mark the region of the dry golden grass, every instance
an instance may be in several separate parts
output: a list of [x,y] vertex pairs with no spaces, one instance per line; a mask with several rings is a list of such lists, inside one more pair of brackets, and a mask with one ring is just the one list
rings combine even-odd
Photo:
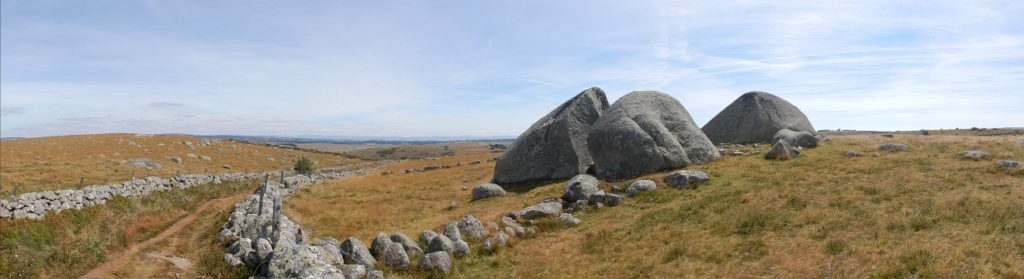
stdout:
[[[543,231],[535,238],[516,242],[516,246],[494,255],[474,254],[453,264],[453,278],[674,278],[707,277],[743,278],[758,277],[860,277],[883,278],[924,277],[940,278],[983,277],[1022,278],[1024,268],[1024,172],[997,169],[995,159],[1024,159],[1024,148],[1017,137],[929,136],[897,134],[895,140],[874,136],[837,136],[815,149],[806,149],[800,158],[783,162],[765,161],[760,154],[725,158],[707,165],[690,167],[710,173],[711,181],[695,190],[673,190],[660,183],[662,173],[646,176],[660,184],[657,191],[637,196],[614,208],[590,209],[576,215],[584,221],[581,226]],[[338,238],[356,236],[367,242],[376,232],[399,230],[414,237],[418,232],[470,213],[487,222],[507,211],[561,194],[563,183],[548,183],[528,192],[480,202],[469,202],[470,191],[461,191],[462,186],[471,187],[490,178],[493,164],[406,175],[374,176],[315,186],[287,201],[289,215],[323,234]],[[992,153],[994,158],[979,161],[959,159],[958,153],[975,148]],[[876,150],[886,140],[909,144],[909,151],[890,153]],[[388,273],[389,277],[421,277],[422,273]],[[606,192],[613,185],[628,185],[631,181],[601,183]],[[861,151],[862,157],[848,158],[843,154],[850,149]],[[452,199],[460,203],[455,211],[444,210]],[[451,162],[476,155],[460,152]],[[430,162],[404,162],[424,165]]]
[[[284,202],[286,214],[301,224],[310,227],[317,233],[339,239],[355,236],[368,242],[378,231],[392,232],[400,231],[414,238],[424,229],[431,229],[468,214],[484,220],[495,220],[502,213],[533,203],[556,194],[558,190],[554,188],[532,191],[520,194],[512,193],[503,198],[470,202],[472,188],[479,184],[488,182],[493,172],[494,163],[485,161],[497,155],[488,152],[486,144],[469,143],[451,147],[457,155],[427,161],[413,160],[393,164],[381,169],[375,174],[307,186]],[[455,165],[462,161],[462,166],[408,174],[403,173],[405,169],[420,169],[432,165]],[[451,201],[456,201],[457,207],[453,210],[448,209]],[[385,176],[378,173],[393,171],[394,175]],[[472,161],[482,161],[480,164],[468,165]]]
[[[49,137],[0,141],[0,196],[10,195],[13,185],[18,184],[20,193],[71,188],[76,187],[83,176],[85,185],[102,184],[130,180],[133,170],[136,177],[156,176],[169,177],[179,173],[219,173],[233,171],[256,171],[282,169],[290,169],[297,158],[304,156],[318,161],[320,167],[348,164],[355,161],[338,155],[303,151],[228,141],[209,146],[199,146],[201,139],[197,137],[169,135],[138,136],[133,134],[102,134]],[[160,164],[162,168],[149,170],[132,167],[129,163],[121,162],[137,158],[148,158]],[[180,157],[183,161],[180,165],[166,158],[170,156]],[[195,147],[190,149],[183,141],[191,141]],[[209,156],[211,160],[204,160],[199,156]],[[223,165],[230,165],[232,170],[224,169]],[[188,157],[191,152],[196,158]]]

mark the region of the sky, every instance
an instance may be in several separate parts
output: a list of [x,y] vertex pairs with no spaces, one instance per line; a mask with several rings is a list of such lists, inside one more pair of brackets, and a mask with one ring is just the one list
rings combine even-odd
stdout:
[[0,3],[0,137],[20,137],[121,132],[152,133],[414,137],[515,137],[555,107],[591,86],[601,87],[611,102],[634,90],[657,90],[677,97],[700,127],[740,95],[753,90],[773,93],[800,107],[817,129],[900,130],[983,127],[1024,127],[1024,1],[404,1],[89,1],[5,0]]

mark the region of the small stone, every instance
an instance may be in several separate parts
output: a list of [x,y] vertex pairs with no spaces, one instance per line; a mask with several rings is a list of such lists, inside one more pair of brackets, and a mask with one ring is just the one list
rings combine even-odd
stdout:
[[[379,270],[372,270],[374,271],[370,271],[366,276],[367,279],[384,279],[384,276],[383,271]],[[346,275],[346,278],[353,278],[351,277],[347,277]]]
[[624,192],[628,196],[633,196],[639,193],[645,192],[654,191],[657,187],[655,182],[650,180],[637,180],[629,185]]
[[1014,169],[1021,166],[1021,162],[1017,161],[1009,160],[997,160],[996,165],[1002,168],[1009,169]]
[[[472,195],[472,200],[477,200],[484,199],[492,197],[501,196],[505,196],[506,192],[503,188],[498,185],[491,183],[485,183],[477,186],[473,188]],[[465,186],[463,189],[465,190]]]
[[880,144],[879,150],[882,151],[896,152],[897,151],[904,151],[908,149],[908,147],[906,144],[898,143],[885,143],[881,145]]
[[461,240],[455,240],[454,243],[453,247],[452,254],[454,257],[459,258],[463,257],[469,254],[470,247],[469,246],[465,241]]
[[859,152],[851,149],[852,150],[849,150],[844,154],[848,157],[856,157],[860,156]]
[[430,271],[439,271],[443,273],[448,273],[450,270],[450,258],[449,253],[443,251],[439,251],[426,254],[420,260],[418,265],[420,269]]
[[696,188],[697,184],[703,183],[709,180],[708,175],[705,173],[700,171],[684,170],[678,170],[662,178],[668,186],[675,188]]

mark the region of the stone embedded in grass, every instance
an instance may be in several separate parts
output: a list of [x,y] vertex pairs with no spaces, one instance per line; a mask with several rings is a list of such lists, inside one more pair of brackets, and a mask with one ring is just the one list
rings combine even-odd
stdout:
[[454,246],[454,242],[444,235],[438,235],[432,239],[427,246],[425,253],[429,254],[432,253],[441,251],[449,253],[453,250]]
[[597,178],[591,175],[585,174],[581,174],[575,176],[566,183],[564,193],[562,198],[565,202],[570,203],[579,200],[588,200],[590,196],[599,191]]
[[860,156],[860,153],[858,151],[854,150],[850,149],[852,150],[848,150],[845,154],[845,156],[850,157],[856,157]]
[[339,268],[345,276],[345,278],[362,278],[367,275],[367,269],[363,265],[353,264],[343,264],[339,266]]
[[376,263],[376,261],[373,256],[363,243],[358,239],[354,237],[347,237],[340,246],[340,249],[346,264],[359,264],[369,269],[373,268]]
[[402,244],[391,242],[383,251],[382,260],[384,261],[385,265],[394,270],[407,270],[410,264],[410,260]]
[[567,213],[561,213],[558,218],[559,220],[564,222],[566,226],[571,227],[578,226],[581,222],[582,221],[572,215]]
[[765,155],[765,159],[770,160],[786,160],[793,159],[799,156],[800,152],[797,148],[790,145],[787,141],[783,140],[778,140],[772,147]]
[[463,257],[469,254],[470,247],[469,247],[468,243],[462,240],[457,240],[453,242],[452,256],[459,258]]
[[552,201],[547,201],[536,205],[530,206],[526,208],[515,213],[518,218],[522,218],[528,220],[544,217],[550,217],[557,216],[560,212],[561,214],[562,206],[560,202]]
[[393,242],[388,235],[383,232],[378,232],[372,240],[371,242],[370,251],[371,255],[378,259],[382,259],[383,253],[384,255],[384,250],[388,248]]
[[663,179],[668,186],[675,188],[696,188],[696,185],[708,181],[710,177],[705,173],[700,171],[684,170],[679,170],[667,175]]
[[1022,164],[1021,162],[1012,160],[997,160],[996,165],[1002,168],[1011,169],[1013,169],[1021,166]]
[[473,188],[472,193],[472,200],[476,200],[483,199],[491,197],[500,196],[506,196],[506,191],[502,187],[496,184],[490,183],[486,183],[477,186]]
[[422,249],[418,245],[417,243],[407,236],[400,232],[395,232],[391,234],[390,238],[392,242],[398,243],[402,244],[407,254],[411,257],[422,255],[423,253]]
[[438,251],[424,255],[419,261],[418,265],[420,269],[428,271],[440,271],[447,274],[450,270],[450,265],[451,263],[449,253],[444,251]]
[[431,230],[425,230],[420,233],[418,238],[419,242],[419,244],[423,246],[423,247],[427,247],[433,239],[437,237],[438,235],[437,233]]
[[781,140],[786,142],[794,147],[817,147],[818,143],[818,139],[813,133],[806,131],[794,131],[787,129],[780,129],[773,137],[773,141],[777,142]]
[[961,154],[961,158],[967,159],[980,160],[990,158],[991,154],[987,152],[978,150],[970,150]]
[[180,157],[174,156],[167,156],[165,158],[175,163],[180,164],[182,163],[182,159]]
[[625,192],[627,196],[633,196],[639,193],[644,192],[654,191],[657,187],[655,182],[650,180],[637,180],[629,185],[626,189]]
[[898,143],[885,143],[881,145],[880,144],[879,150],[882,151],[896,152],[897,151],[904,151],[908,149],[908,147],[906,144]]
[[150,159],[146,158],[135,158],[137,159],[129,160],[128,162],[131,166],[136,168],[151,169],[161,169],[161,165],[158,163]]
[[452,241],[457,240],[462,238],[457,222],[453,221],[447,223],[442,226],[442,234]]
[[[379,270],[373,270],[366,274],[366,279],[384,279],[383,271]],[[346,276],[346,278],[362,278],[362,276],[356,277],[350,277]]]
[[457,226],[461,236],[470,241],[480,241],[484,239],[487,235],[487,230],[483,226],[481,222],[471,215],[467,215],[461,218],[457,224]]

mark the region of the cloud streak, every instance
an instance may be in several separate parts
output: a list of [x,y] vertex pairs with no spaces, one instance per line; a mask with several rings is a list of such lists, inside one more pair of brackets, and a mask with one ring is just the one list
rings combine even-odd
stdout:
[[[591,86],[601,86],[613,100],[633,90],[656,89],[677,96],[701,125],[743,92],[758,90],[773,92],[799,106],[819,129],[906,129],[987,126],[1024,126],[1024,94],[1024,18],[1024,5],[1016,1],[986,3],[958,2],[825,1],[804,3],[655,1],[630,3],[551,3],[545,2],[403,3],[313,2],[290,4],[198,2],[173,3],[150,2],[119,5],[76,3],[62,5],[14,0],[0,2],[3,21],[0,54],[0,97],[5,109],[0,132],[5,136],[35,136],[74,133],[117,132],[151,132],[416,136],[449,135],[514,136],[567,98]],[[70,126],[62,119],[101,117],[90,125]],[[10,107],[33,113],[8,113]]]

